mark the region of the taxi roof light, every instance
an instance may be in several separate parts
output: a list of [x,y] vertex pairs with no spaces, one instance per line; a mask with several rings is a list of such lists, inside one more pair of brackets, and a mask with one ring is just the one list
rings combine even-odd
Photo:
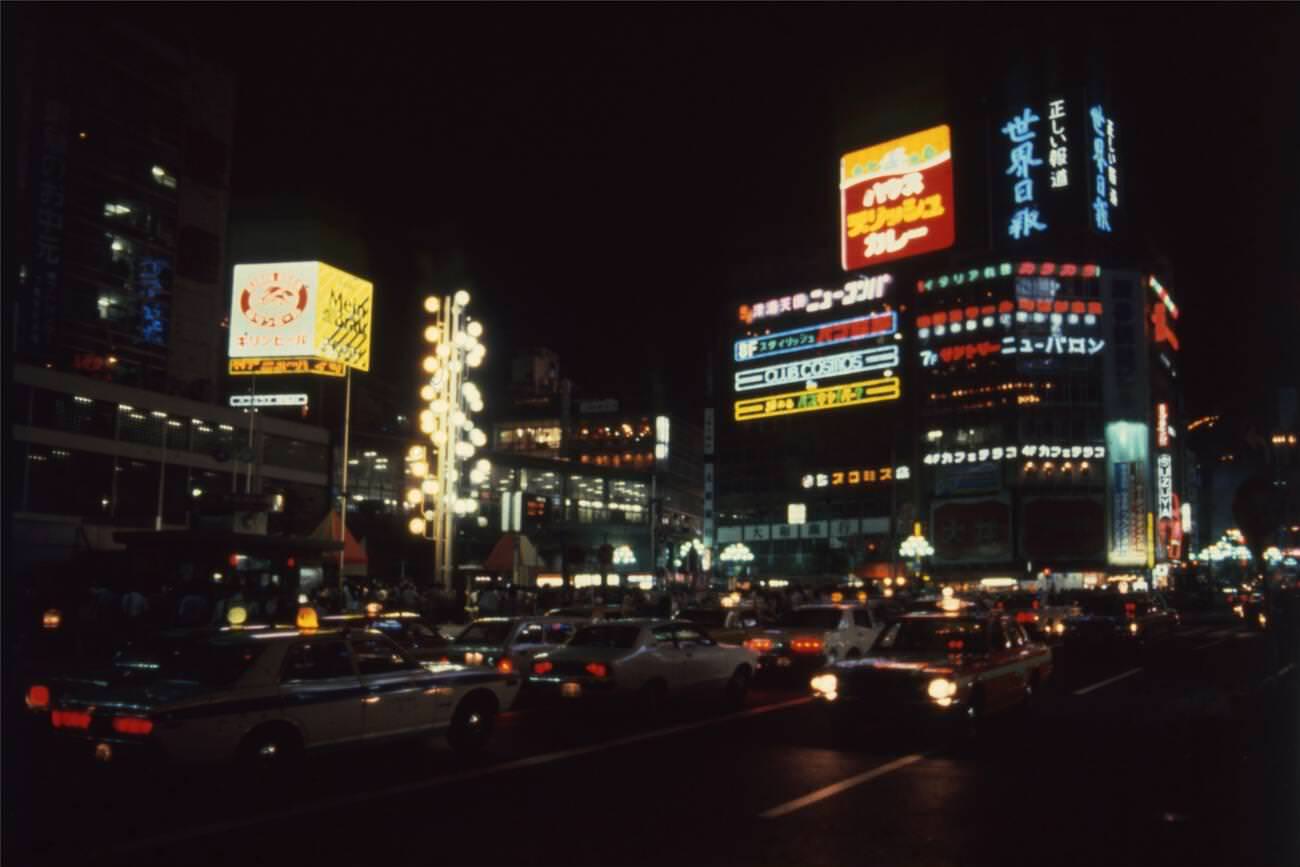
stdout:
[[300,629],[318,629],[318,617],[314,608],[306,606],[299,608],[296,618],[296,626]]
[[44,612],[42,618],[42,625],[44,629],[54,630],[59,628],[61,624],[61,612],[57,609],[50,608]]
[[378,616],[382,611],[382,605],[378,602],[371,602],[366,605],[366,613],[370,616]]
[[234,627],[242,626],[247,621],[247,611],[244,607],[236,605],[230,608],[227,613],[227,620],[229,624]]

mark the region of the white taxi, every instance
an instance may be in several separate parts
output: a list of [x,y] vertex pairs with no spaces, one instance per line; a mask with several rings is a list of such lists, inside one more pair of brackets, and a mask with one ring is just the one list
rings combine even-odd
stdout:
[[326,746],[444,732],[457,751],[481,751],[490,737],[498,711],[512,704],[520,684],[519,677],[457,665],[416,662],[379,631],[272,627],[229,628],[160,635],[117,654],[110,669],[81,676],[67,676],[30,685],[26,697],[28,709],[48,717],[53,736],[78,741],[104,762],[130,754],[149,754],[179,763],[236,759],[267,763]]
[[620,698],[636,700],[647,712],[656,709],[667,696],[694,692],[715,693],[734,705],[742,705],[757,665],[756,654],[742,646],[718,643],[702,627],[685,621],[632,619],[598,622],[581,627],[565,645],[534,656],[528,686],[539,698],[578,699]]
[[759,655],[760,670],[767,673],[785,671],[807,672],[839,660],[858,658],[866,654],[887,621],[885,600],[871,600],[864,604],[814,604],[801,606],[783,614],[772,627],[754,633],[744,643]]

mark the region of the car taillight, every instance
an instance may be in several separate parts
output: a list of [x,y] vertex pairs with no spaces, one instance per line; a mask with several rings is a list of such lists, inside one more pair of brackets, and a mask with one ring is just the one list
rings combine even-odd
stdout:
[[768,638],[751,638],[746,641],[745,645],[752,650],[759,652],[763,652],[771,650],[774,642]]
[[88,729],[91,721],[91,716],[90,712],[59,710],[54,710],[51,714],[51,722],[54,728]]
[[1128,618],[1134,618],[1136,615],[1136,603],[1125,603],[1125,613]]
[[542,660],[534,662],[533,667],[533,673],[537,675],[543,675],[548,673],[553,670],[554,666],[550,660]]
[[823,647],[823,642],[819,639],[794,639],[791,643],[791,647],[793,651],[803,653],[818,653],[822,651]]
[[115,731],[121,734],[143,736],[151,733],[154,726],[153,721],[147,718],[139,717],[120,716],[113,719],[112,726]]
[[1015,618],[1018,623],[1032,623],[1037,621],[1038,615],[1032,612],[1022,611],[1017,613]]
[[26,700],[27,708],[35,710],[43,710],[49,708],[50,700],[50,692],[48,687],[43,685],[32,685],[27,692]]
[[507,657],[503,657],[497,662],[496,667],[497,671],[504,674],[508,674],[513,672],[513,662]]
[[585,665],[585,670],[593,676],[599,678],[605,678],[608,674],[608,667],[604,663],[592,662]]

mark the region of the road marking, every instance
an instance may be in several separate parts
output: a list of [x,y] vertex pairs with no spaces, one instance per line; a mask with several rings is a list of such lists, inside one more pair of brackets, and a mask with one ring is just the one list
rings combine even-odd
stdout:
[[1074,692],[1074,695],[1084,695],[1093,691],[1104,687],[1142,672],[1143,668],[1135,668],[1110,678],[1079,689]]
[[921,754],[910,754],[865,772],[824,787],[799,798],[774,807],[760,814],[760,818],[769,819],[779,818],[788,814],[894,771],[908,766],[922,760],[925,756]]
[[690,722],[651,731],[636,733],[596,744],[527,757],[491,766],[356,794],[326,799],[274,812],[214,823],[139,840],[112,850],[123,853],[168,846],[185,841],[223,834],[263,824],[293,819],[329,810],[348,807],[375,800],[394,797],[526,768],[534,767],[632,744],[778,711],[813,702],[811,695],[753,708],[718,717]]

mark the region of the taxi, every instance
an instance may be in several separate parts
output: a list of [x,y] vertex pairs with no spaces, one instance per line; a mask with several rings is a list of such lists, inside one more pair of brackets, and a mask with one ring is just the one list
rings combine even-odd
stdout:
[[953,600],[949,610],[904,615],[885,628],[866,657],[837,662],[815,673],[810,682],[816,701],[829,711],[844,732],[867,718],[882,721],[958,722],[971,726],[986,716],[1026,705],[1052,675],[1052,654],[1048,646],[1030,640],[1019,623],[1001,613],[977,610]]
[[448,661],[448,649],[452,640],[443,635],[436,626],[427,622],[418,612],[402,611],[383,611],[377,603],[371,603],[365,612],[359,612],[319,616],[319,623],[324,628],[355,629],[374,629],[389,637],[411,657],[420,661]]
[[721,694],[731,705],[742,705],[757,665],[757,654],[742,646],[720,643],[699,625],[679,620],[631,619],[591,623],[580,627],[566,645],[539,654],[533,659],[528,686],[540,699],[579,700],[621,699],[635,701],[645,712],[655,711],[666,697],[690,693]]
[[540,652],[565,644],[586,620],[576,617],[548,616],[478,618],[467,626],[442,653],[448,661],[492,668],[504,674],[516,672],[526,676],[533,657]]
[[749,607],[690,607],[681,609],[677,616],[681,620],[688,621],[706,628],[715,640],[725,643],[742,644],[766,623],[754,609]]
[[753,633],[744,644],[759,654],[759,670],[766,674],[782,672],[807,672],[838,660],[859,658],[865,654],[892,614],[892,606],[887,607],[887,600],[876,599],[863,603],[840,603],[803,605],[783,614],[771,627]]
[[466,754],[480,751],[490,738],[498,711],[514,702],[520,678],[453,664],[420,663],[377,630],[316,628],[315,612],[304,608],[295,627],[230,625],[222,628],[163,633],[116,653],[110,667],[31,683],[26,693],[27,709],[48,721],[48,732],[65,750],[80,750],[101,761],[149,757],[182,763],[239,760],[254,764],[272,764],[317,748],[444,732],[453,748]]

